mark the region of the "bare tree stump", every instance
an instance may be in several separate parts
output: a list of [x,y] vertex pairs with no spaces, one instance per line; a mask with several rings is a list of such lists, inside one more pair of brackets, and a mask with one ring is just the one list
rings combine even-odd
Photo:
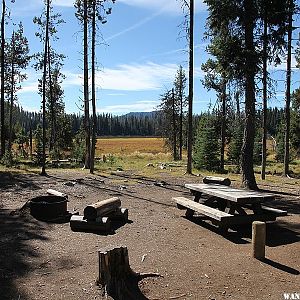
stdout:
[[127,300],[131,299],[140,300],[146,300],[147,298],[143,295],[138,286],[138,281],[146,277],[155,277],[161,275],[154,273],[145,274],[135,273],[130,267],[127,247],[120,247],[118,248],[114,248],[110,250],[98,252],[99,256],[99,274],[98,283],[103,289],[104,295],[112,297],[115,300]]

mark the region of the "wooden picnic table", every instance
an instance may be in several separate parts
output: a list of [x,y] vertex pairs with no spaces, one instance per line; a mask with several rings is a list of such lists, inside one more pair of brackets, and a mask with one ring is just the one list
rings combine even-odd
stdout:
[[219,184],[201,184],[186,184],[185,187],[190,190],[195,199],[191,200],[184,197],[176,197],[173,199],[177,202],[177,207],[181,209],[186,209],[186,217],[189,218],[193,216],[195,212],[197,212],[210,218],[214,224],[218,225],[222,229],[227,230],[229,226],[234,225],[250,223],[254,221],[275,221],[278,216],[283,216],[288,215],[286,211],[281,210],[265,206],[263,203],[267,201],[274,200],[275,195],[257,191],[253,191],[235,188]]

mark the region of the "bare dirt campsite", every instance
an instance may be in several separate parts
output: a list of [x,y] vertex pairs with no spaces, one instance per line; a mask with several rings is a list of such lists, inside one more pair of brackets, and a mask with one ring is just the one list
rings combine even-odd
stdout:
[[[233,229],[222,235],[216,227],[198,217],[188,220],[182,211],[177,208],[171,197],[183,196],[191,199],[191,193],[184,187],[185,183],[201,183],[203,178],[188,175],[174,176],[170,166],[163,170],[154,165],[156,176],[147,176],[127,171],[97,173],[93,176],[82,170],[64,170],[54,169],[48,170],[48,176],[43,177],[32,171],[0,171],[0,216],[1,220],[0,233],[0,275],[1,299],[105,299],[103,290],[95,284],[99,274],[98,251],[126,245],[128,250],[130,267],[134,272],[157,273],[159,277],[146,277],[138,282],[141,294],[134,299],[284,299],[284,293],[299,293],[300,249],[300,229],[299,225],[300,203],[299,180],[277,178],[271,175],[267,183],[259,184],[260,188],[275,194],[275,200],[267,205],[275,208],[287,210],[288,216],[278,218],[276,222],[267,225],[266,259],[262,261],[252,258],[251,225]],[[123,206],[129,210],[129,219],[127,223],[114,227],[109,233],[72,231],[69,222],[43,222],[32,217],[26,202],[34,197],[46,194],[47,189],[54,189],[68,195],[68,211],[78,211],[81,215],[86,206],[97,201],[118,196]],[[239,183],[237,176],[231,175],[232,185],[237,187]],[[177,173],[185,173],[180,169]]]

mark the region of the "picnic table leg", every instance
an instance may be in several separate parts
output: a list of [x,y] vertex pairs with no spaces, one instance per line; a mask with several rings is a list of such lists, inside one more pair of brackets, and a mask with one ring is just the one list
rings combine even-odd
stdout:
[[191,190],[191,192],[194,197],[193,201],[199,203],[202,193],[200,192],[198,192]]
[[263,213],[261,205],[261,203],[254,203],[256,204],[252,204],[251,209],[253,210],[254,214],[261,214]]
[[229,229],[228,225],[225,225],[220,223],[218,227],[221,234],[224,235],[228,233],[228,229]]
[[[193,201],[199,203],[201,196],[202,193],[200,192],[196,192],[191,190],[191,192],[194,197]],[[194,213],[194,211],[193,210],[188,208],[186,211],[185,215],[188,219],[193,217]]]

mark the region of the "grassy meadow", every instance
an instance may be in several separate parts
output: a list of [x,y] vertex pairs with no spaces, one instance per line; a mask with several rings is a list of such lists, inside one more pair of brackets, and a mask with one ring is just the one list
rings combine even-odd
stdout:
[[98,138],[96,146],[96,156],[102,155],[113,154],[122,154],[120,155],[127,154],[125,155],[136,153],[147,153],[153,154],[166,153],[169,151],[165,146],[164,138],[152,137],[113,137],[111,138]]
[[[129,170],[133,171],[137,174],[148,176],[159,176],[163,173],[170,173],[170,175],[181,176],[186,173],[186,158],[184,153],[184,160],[174,162],[170,150],[165,147],[165,142],[163,138],[155,137],[106,137],[97,139],[96,150],[96,163],[95,167],[97,172],[107,172],[118,170]],[[276,162],[275,157],[274,148],[272,142],[268,140],[268,151],[267,166],[266,170],[267,174],[267,180],[276,182],[281,176],[283,169],[283,163]],[[234,180],[240,180],[240,176],[237,172],[237,166],[227,164],[225,167],[227,176]],[[290,169],[293,177],[300,178],[300,160],[293,160],[290,164]],[[14,167],[21,169],[39,170],[39,168],[33,166],[30,161],[21,159]],[[74,170],[82,166],[72,162],[60,163],[59,167],[68,169],[72,168]],[[193,174],[210,175],[218,175],[204,170],[193,170]],[[260,181],[260,172],[261,168],[257,164],[255,171],[258,181]],[[53,166],[49,161],[48,168]]]

